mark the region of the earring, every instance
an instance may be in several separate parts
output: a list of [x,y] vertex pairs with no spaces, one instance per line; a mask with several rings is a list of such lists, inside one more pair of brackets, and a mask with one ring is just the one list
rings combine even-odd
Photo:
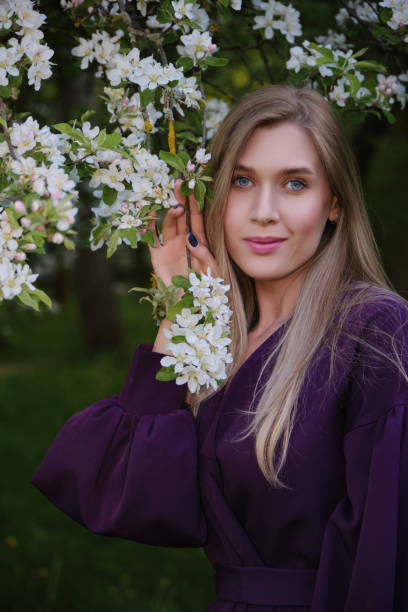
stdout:
[[329,219],[328,220],[331,225],[336,225],[338,220],[338,213],[337,213],[334,220],[333,221]]

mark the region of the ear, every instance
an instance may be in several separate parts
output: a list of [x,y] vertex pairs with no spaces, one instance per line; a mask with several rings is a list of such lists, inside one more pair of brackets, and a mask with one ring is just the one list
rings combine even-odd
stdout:
[[339,208],[338,199],[336,195],[333,195],[331,202],[329,211],[328,220],[332,222],[332,223],[336,223],[338,219],[339,215]]

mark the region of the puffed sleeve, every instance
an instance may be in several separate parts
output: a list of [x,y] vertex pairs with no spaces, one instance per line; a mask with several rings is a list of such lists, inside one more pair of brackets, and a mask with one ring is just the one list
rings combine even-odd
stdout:
[[404,309],[399,313],[382,313],[373,319],[363,335],[367,344],[360,345],[348,396],[346,433],[343,442],[345,465],[346,496],[335,507],[326,525],[311,612],[406,612],[408,608],[408,388],[406,380],[397,367],[388,360],[394,346],[399,354],[401,367],[407,372],[408,332],[407,318]]
[[142,345],[137,348],[130,368],[120,394],[97,402],[71,417],[57,436],[32,479],[32,483],[58,507],[74,519],[96,533],[121,537],[159,546],[202,546],[206,538],[206,524],[201,510],[198,479],[197,431],[195,419],[184,403],[185,385],[179,386],[172,382],[160,382],[155,379],[162,355],[152,352],[148,346]]

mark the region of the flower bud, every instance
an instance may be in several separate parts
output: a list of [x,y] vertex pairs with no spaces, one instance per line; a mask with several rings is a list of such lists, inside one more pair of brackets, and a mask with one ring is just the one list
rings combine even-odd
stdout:
[[17,200],[14,204],[14,207],[16,211],[22,213],[26,213],[26,208],[24,204],[21,200]]
[[2,220],[8,222],[8,217],[6,211],[3,211],[0,216]]
[[32,222],[29,218],[25,217],[22,217],[20,220],[20,222],[22,226],[27,228],[31,226]]
[[22,246],[23,249],[31,251],[36,250],[37,247],[36,246],[34,243],[27,243],[23,245]]
[[127,212],[128,210],[128,206],[126,204],[122,204],[120,208],[121,211],[123,212]]
[[142,234],[146,234],[146,230],[147,232],[146,228],[143,228],[140,230]]
[[391,96],[393,92],[392,88],[389,87],[387,88],[385,93],[389,96]]
[[64,239],[63,235],[59,232],[55,232],[52,237],[51,240],[54,244],[62,244]]
[[14,256],[18,261],[24,261],[26,258],[26,254],[22,252],[16,252]]
[[194,180],[196,179],[192,179],[188,182],[188,186],[190,189],[194,189],[196,181]]
[[196,166],[195,164],[190,161],[192,160],[189,160],[187,164],[187,171],[189,172],[193,172],[195,170]]
[[39,224],[41,225],[38,225],[36,229],[40,231],[46,230],[45,229],[45,225],[43,224]]

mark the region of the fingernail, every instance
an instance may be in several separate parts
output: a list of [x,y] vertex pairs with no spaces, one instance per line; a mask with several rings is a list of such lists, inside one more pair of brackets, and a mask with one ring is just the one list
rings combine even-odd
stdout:
[[188,236],[188,240],[192,247],[196,247],[198,245],[198,241],[192,232],[189,232]]
[[181,204],[179,203],[173,208],[176,209],[180,208],[180,207],[184,209],[184,206]]

